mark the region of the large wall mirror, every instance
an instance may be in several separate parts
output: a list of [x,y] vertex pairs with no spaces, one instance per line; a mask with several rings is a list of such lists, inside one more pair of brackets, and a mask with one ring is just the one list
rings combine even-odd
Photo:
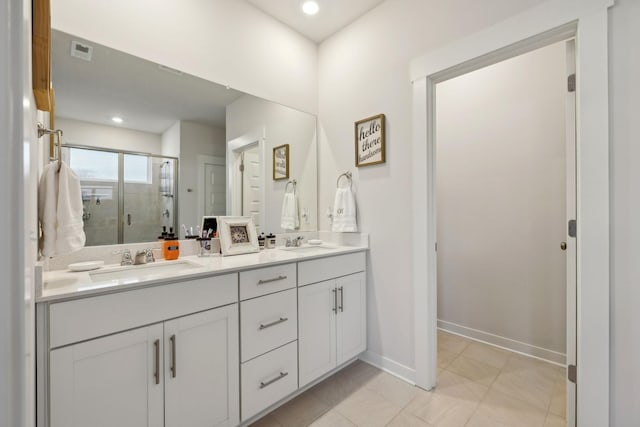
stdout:
[[[317,231],[317,141],[315,116],[234,90],[72,35],[52,29],[52,80],[56,94],[55,126],[63,130],[63,159],[80,175],[83,197],[84,217],[87,246],[154,241],[164,226],[177,228],[184,237],[182,224],[195,229],[203,215],[233,215],[252,216],[260,231],[276,233],[286,231],[280,227],[284,193],[295,191],[298,201],[299,231]],[[289,144],[289,180],[272,180],[273,148]]]

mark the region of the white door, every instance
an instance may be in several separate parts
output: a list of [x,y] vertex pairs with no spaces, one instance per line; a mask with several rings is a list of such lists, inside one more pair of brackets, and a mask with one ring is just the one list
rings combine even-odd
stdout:
[[366,350],[366,286],[365,273],[359,273],[343,277],[336,280],[338,308],[337,313],[337,364],[339,365],[351,359]]
[[54,350],[50,352],[50,403],[51,427],[164,427],[163,411],[164,387],[162,376],[162,325],[158,324]]
[[[568,372],[571,366],[576,366],[577,340],[577,332],[576,328],[577,318],[577,288],[576,238],[566,235],[566,275],[567,287],[566,338],[566,363]],[[566,195],[567,199],[566,208],[566,218],[567,222],[576,218],[576,91],[568,91],[566,105]],[[576,384],[570,381],[567,375],[566,388],[567,392],[566,401],[566,408],[567,426],[572,427],[576,425]],[[567,69],[568,76],[575,75],[576,70],[575,61],[575,40],[566,41]]]
[[204,165],[205,172],[204,183],[204,216],[222,216],[226,215],[226,165],[206,163]]
[[242,216],[249,216],[253,219],[258,235],[261,231],[261,225],[260,220],[263,207],[262,192],[262,165],[260,159],[259,147],[257,146],[249,150],[244,152],[244,161],[242,201]]
[[239,372],[238,313],[237,304],[207,311],[165,322],[164,334],[165,342],[165,427],[236,426],[239,422]]
[[335,279],[302,287],[298,289],[299,347],[299,386],[302,387],[337,366],[336,361],[336,328],[337,290],[335,286]]

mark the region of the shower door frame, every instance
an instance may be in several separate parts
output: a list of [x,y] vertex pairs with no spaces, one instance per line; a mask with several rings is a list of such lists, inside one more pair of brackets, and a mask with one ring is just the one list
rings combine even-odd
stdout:
[[125,187],[124,176],[124,155],[133,155],[155,157],[174,160],[173,176],[174,186],[173,203],[174,207],[173,212],[173,228],[177,231],[178,223],[178,205],[179,173],[179,158],[165,155],[142,152],[92,146],[88,146],[77,144],[70,144],[66,143],[61,145],[62,148],[70,148],[81,149],[114,153],[118,153],[118,183],[117,187],[118,193],[118,217],[117,242],[113,244],[124,244],[124,191]]

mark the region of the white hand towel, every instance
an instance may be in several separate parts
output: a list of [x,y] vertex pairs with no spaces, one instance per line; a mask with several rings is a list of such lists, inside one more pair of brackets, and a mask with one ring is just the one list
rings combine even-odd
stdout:
[[295,192],[288,192],[284,194],[281,215],[281,227],[285,230],[295,230],[299,229],[300,225],[299,213],[298,206],[298,200],[297,196]]
[[332,231],[337,232],[357,232],[356,211],[356,207],[355,198],[349,186],[345,188],[338,188],[335,195],[333,217]]
[[38,210],[42,233],[40,245],[43,255],[49,257],[74,252],[84,247],[86,239],[83,229],[82,210],[82,202],[80,181],[76,174],[65,164],[61,163],[58,171],[59,162],[54,162],[47,165],[44,170],[39,185]]

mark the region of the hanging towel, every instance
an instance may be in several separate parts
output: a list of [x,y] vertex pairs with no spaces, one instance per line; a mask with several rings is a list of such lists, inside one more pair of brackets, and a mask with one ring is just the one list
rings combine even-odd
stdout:
[[335,195],[333,217],[332,231],[337,232],[357,232],[356,211],[356,207],[355,198],[349,186],[345,188],[338,188]]
[[285,230],[297,230],[300,226],[300,222],[298,208],[298,199],[295,190],[291,192],[286,192],[284,195],[281,214],[281,228]]
[[51,162],[45,168],[39,183],[38,196],[38,215],[41,226],[41,233],[40,247],[44,256],[50,257],[56,255],[67,254],[83,248],[86,240],[82,221],[83,208],[80,181],[76,174],[63,162]]

